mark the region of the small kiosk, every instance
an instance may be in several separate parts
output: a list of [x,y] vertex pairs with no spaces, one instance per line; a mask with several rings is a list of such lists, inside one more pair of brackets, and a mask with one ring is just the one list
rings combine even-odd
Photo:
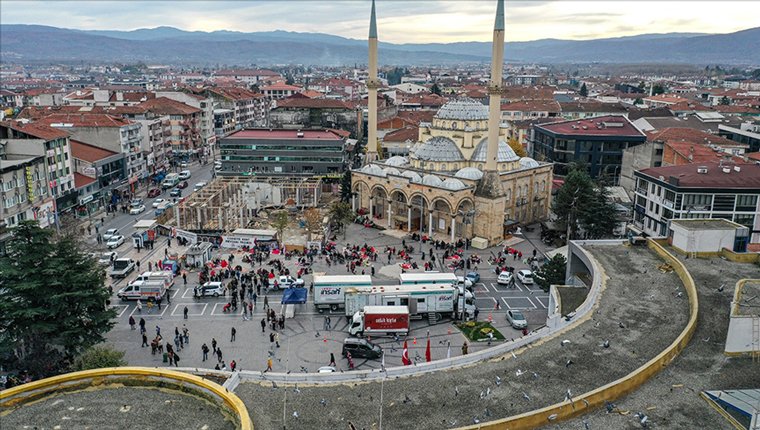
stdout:
[[146,243],[155,241],[156,229],[159,223],[155,220],[139,220],[134,224],[135,231],[132,235],[133,248],[146,248]]
[[197,268],[201,267],[212,260],[213,246],[210,242],[200,242],[191,246],[187,251],[185,255],[185,261],[188,266]]

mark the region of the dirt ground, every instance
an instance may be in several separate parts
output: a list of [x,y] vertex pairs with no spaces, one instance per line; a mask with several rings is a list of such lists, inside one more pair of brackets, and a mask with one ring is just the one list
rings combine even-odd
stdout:
[[129,429],[146,430],[166,428],[208,430],[215,429],[235,429],[234,424],[226,419],[217,406],[195,397],[170,390],[136,387],[116,387],[88,389],[83,391],[63,393],[46,397],[38,401],[27,404],[5,415],[6,411],[0,411],[0,428],[5,429]]
[[[736,282],[743,278],[760,278],[760,268],[756,265],[735,263],[718,258],[712,259],[688,259],[680,257],[693,277],[698,291],[700,308],[697,329],[690,343],[671,364],[636,391],[615,403],[621,410],[631,411],[627,417],[616,413],[609,414],[603,409],[560,425],[564,429],[584,429],[584,421],[593,429],[625,430],[642,428],[637,418],[633,416],[637,411],[647,415],[650,428],[673,429],[733,429],[733,426],[699,397],[699,392],[705,390],[760,388],[760,364],[748,358],[727,358],[723,353],[728,328],[730,307]],[[720,293],[717,288],[723,284],[726,288]]]
[[[583,323],[577,328],[539,346],[527,349],[514,358],[510,355],[467,368],[387,381],[326,387],[273,387],[270,382],[240,384],[236,391],[246,404],[257,429],[291,428],[346,429],[350,421],[358,429],[378,428],[381,418],[384,429],[417,429],[450,428],[498,419],[563,401],[568,390],[572,395],[586,392],[627,374],[653,357],[671,343],[683,329],[688,319],[688,303],[686,297],[677,297],[684,290],[676,274],[659,272],[656,266],[663,262],[647,248],[593,246],[588,249],[601,263],[610,279],[592,319]],[[611,346],[604,348],[604,340],[609,340]]]

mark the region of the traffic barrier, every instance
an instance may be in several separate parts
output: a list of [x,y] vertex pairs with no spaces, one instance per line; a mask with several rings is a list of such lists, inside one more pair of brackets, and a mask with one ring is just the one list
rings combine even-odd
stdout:
[[97,386],[121,383],[132,386],[154,386],[160,384],[164,389],[168,385],[181,391],[213,402],[220,406],[222,412],[234,421],[237,428],[243,430],[253,430],[253,424],[248,413],[247,409],[240,398],[214,382],[192,374],[166,369],[156,369],[141,367],[112,367],[74,372],[43,379],[14,387],[0,392],[0,408],[15,407],[63,391],[72,391]]

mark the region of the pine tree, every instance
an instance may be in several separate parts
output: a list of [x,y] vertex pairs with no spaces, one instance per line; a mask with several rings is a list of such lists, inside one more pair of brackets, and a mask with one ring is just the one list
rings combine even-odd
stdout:
[[587,87],[585,83],[583,83],[579,91],[580,96],[585,97],[589,96],[588,95],[588,91]]
[[35,376],[48,376],[66,369],[71,361],[86,349],[104,341],[104,336],[114,325],[115,310],[107,308],[106,303],[110,296],[104,285],[105,272],[94,259],[82,252],[73,238],[69,236],[54,240],[50,230],[40,228],[36,221],[25,221],[12,230],[13,235],[7,246],[7,255],[0,259],[0,350],[2,357],[13,357]]
[[352,195],[351,186],[352,188],[352,177],[351,171],[347,169],[344,174],[341,180],[341,188],[340,195],[341,201],[346,202],[350,202]]
[[550,285],[561,285],[565,284],[566,265],[567,261],[563,254],[557,254],[538,269],[534,274],[535,282],[544,290],[548,292]]

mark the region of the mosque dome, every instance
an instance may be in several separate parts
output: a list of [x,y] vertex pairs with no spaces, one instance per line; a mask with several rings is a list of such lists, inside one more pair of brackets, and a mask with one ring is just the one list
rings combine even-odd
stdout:
[[447,189],[456,191],[457,190],[461,190],[466,188],[466,186],[458,179],[453,178],[449,178],[444,181],[443,180],[442,186]]
[[475,180],[480,180],[483,176],[483,172],[478,169],[474,167],[466,167],[461,169],[455,173],[455,177],[460,178]]
[[[510,162],[519,160],[519,158],[511,147],[507,143],[500,139],[499,141],[498,150],[497,162]],[[486,162],[487,154],[487,137],[482,139],[475,149],[472,156],[471,161],[480,162]]]
[[443,182],[438,176],[430,174],[426,174],[422,179],[422,184],[429,186],[440,187],[442,186]]
[[438,111],[434,117],[438,119],[455,120],[475,120],[487,120],[489,116],[489,107],[478,101],[466,97],[464,98],[458,98],[445,103]]
[[411,182],[415,182],[418,183],[422,182],[422,179],[420,175],[416,172],[409,170],[408,170],[401,173],[401,176],[409,178]]
[[539,163],[535,160],[529,157],[522,157],[519,161],[520,167],[523,168],[531,168],[540,167]]
[[391,174],[395,175],[399,175],[400,174],[399,170],[394,167],[388,167],[384,169],[383,170],[383,171],[386,176]]
[[360,172],[369,174],[377,176],[385,177],[386,176],[384,171],[378,166],[373,164],[368,164],[360,169]]
[[463,159],[461,152],[454,141],[449,138],[441,136],[434,136],[423,143],[417,146],[414,152],[414,158],[420,160],[440,162],[462,161]]
[[404,157],[400,156],[392,156],[386,160],[384,164],[388,166],[400,167],[401,166],[408,164],[408,160]]

